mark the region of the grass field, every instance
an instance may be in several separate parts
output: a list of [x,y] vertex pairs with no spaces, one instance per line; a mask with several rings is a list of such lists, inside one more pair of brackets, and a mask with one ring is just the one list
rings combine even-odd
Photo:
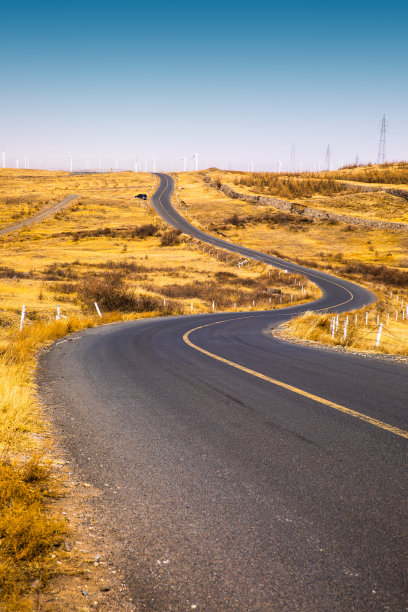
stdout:
[[[149,174],[120,173],[72,175],[64,173],[0,170],[0,201],[1,223],[3,227],[24,216],[29,216],[49,202],[56,202],[73,192],[80,196],[70,207],[24,230],[7,234],[0,238],[0,481],[5,493],[0,499],[0,539],[5,545],[0,548],[0,606],[7,610],[34,610],[40,593],[48,580],[62,571],[70,571],[69,558],[75,556],[75,551],[68,555],[61,549],[68,527],[65,521],[54,517],[49,510],[51,501],[59,495],[58,488],[51,487],[55,474],[46,457],[53,441],[36,396],[35,382],[36,354],[40,348],[70,332],[104,323],[150,316],[205,312],[216,310],[238,310],[275,308],[312,299],[318,294],[316,288],[301,277],[270,272],[261,263],[237,268],[238,258],[208,249],[196,241],[188,241],[157,219],[148,204],[133,197],[139,192],[151,194],[156,180]],[[23,329],[18,331],[23,304],[27,313]],[[94,305],[96,300],[102,312],[102,320],[98,317]],[[57,305],[63,317],[56,321]],[[17,519],[10,520],[10,507]]]
[[[408,165],[402,167],[398,166],[394,169],[379,167],[357,169],[356,179],[351,178],[354,174],[354,170],[335,171],[316,174],[308,173],[297,174],[263,173],[211,172],[210,176],[216,181],[227,184],[237,191],[280,198],[321,210],[377,220],[408,222],[407,199],[385,192],[384,188],[406,189],[408,194],[408,186],[401,182],[396,184],[368,182],[361,182],[362,178],[394,177],[403,181],[408,173]],[[359,187],[379,187],[383,191],[362,192]],[[383,174],[387,171],[388,175]]]
[[[405,338],[408,327],[407,318],[401,304],[408,302],[408,237],[406,233],[317,220],[308,220],[296,215],[284,214],[270,206],[249,203],[229,197],[205,184],[203,179],[206,174],[242,193],[261,193],[257,181],[258,174],[212,170],[208,172],[179,174],[178,206],[182,212],[208,230],[229,240],[312,267],[331,272],[365,285],[378,296],[379,302],[368,309],[371,331],[364,329],[350,336],[345,346],[356,349],[402,354],[406,354]],[[324,210],[350,213],[350,206],[355,210],[356,216],[397,220],[407,220],[407,200],[382,193],[350,193],[346,194],[333,190],[331,195],[321,195],[327,189],[327,181],[343,180],[343,171],[322,174],[324,186],[313,196],[296,200],[316,207],[315,198]],[[343,344],[343,336],[339,333],[332,339],[327,337],[330,327],[330,316],[325,319],[309,313],[305,319],[289,323],[287,333],[299,338],[307,338],[329,344]],[[385,167],[356,168],[360,180],[363,174],[374,179],[385,170],[388,181],[390,166]],[[377,317],[385,325],[380,346],[375,348]],[[318,182],[318,175],[287,176],[297,182],[313,180],[314,184]],[[405,180],[406,164],[397,165],[394,169],[401,181]],[[349,313],[349,319],[354,321],[355,313]],[[389,200],[395,208],[387,210]],[[397,181],[393,188],[400,188],[402,184]],[[283,197],[278,193],[268,194]],[[343,206],[345,198],[349,203]],[[271,183],[275,184],[275,174]],[[344,170],[349,173],[355,170]]]

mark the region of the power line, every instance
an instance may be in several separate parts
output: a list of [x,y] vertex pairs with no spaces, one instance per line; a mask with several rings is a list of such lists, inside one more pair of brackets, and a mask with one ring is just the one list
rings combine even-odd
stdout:
[[331,151],[329,143],[327,146],[326,153],[326,164],[327,170],[331,171]]
[[293,141],[291,149],[291,170],[293,171],[295,170],[296,162],[296,151],[295,144]]
[[384,114],[382,119],[380,133],[379,147],[378,148],[377,163],[382,164],[380,163],[385,163],[386,159],[386,140],[387,124],[385,114]]

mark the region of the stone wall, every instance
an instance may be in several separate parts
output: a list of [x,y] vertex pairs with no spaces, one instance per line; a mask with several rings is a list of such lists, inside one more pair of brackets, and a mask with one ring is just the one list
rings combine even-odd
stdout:
[[[346,224],[367,227],[375,229],[385,229],[408,232],[408,224],[398,222],[384,221],[361,218],[336,213],[332,213],[277,198],[258,195],[248,195],[234,191],[230,186],[214,181],[207,175],[203,180],[211,187],[219,190],[230,198],[237,199],[251,203],[271,206],[286,213],[301,215],[308,219],[312,219],[344,223]],[[382,191],[377,187],[362,187],[366,191]],[[400,195],[394,192],[401,190],[383,190],[396,195]],[[403,197],[408,197],[407,191]]]

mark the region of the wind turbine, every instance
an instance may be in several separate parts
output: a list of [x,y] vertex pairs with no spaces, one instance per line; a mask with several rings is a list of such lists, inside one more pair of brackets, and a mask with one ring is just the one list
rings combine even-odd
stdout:
[[135,169],[135,172],[138,172],[138,162],[137,158],[134,165]]
[[183,169],[184,173],[186,171],[187,163],[187,158],[185,157],[181,157],[183,158],[179,158],[183,161]]
[[155,174],[156,170],[156,158],[153,154],[152,156],[153,166],[153,171]]
[[6,153],[4,150],[2,153],[2,163],[4,169],[6,166]]
[[198,171],[198,159],[199,155],[198,153],[194,153],[191,159],[195,159],[195,170]]
[[70,167],[70,171],[72,174],[73,170],[73,159],[72,155],[69,155]]

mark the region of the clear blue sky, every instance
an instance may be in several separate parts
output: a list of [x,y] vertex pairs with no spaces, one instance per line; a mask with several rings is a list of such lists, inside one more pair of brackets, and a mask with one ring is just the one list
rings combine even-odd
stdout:
[[408,159],[408,35],[408,2],[398,0],[388,4],[372,1],[316,2],[204,2],[84,2],[23,2],[3,6],[0,24],[3,57],[1,67],[0,149],[7,152],[7,165],[24,164],[24,155],[29,155],[31,166],[68,169],[68,156],[72,154],[75,168],[96,167],[100,157],[102,167],[112,167],[116,158],[121,168],[132,167],[136,157],[144,167],[144,157],[156,156],[158,169],[182,168],[181,157],[199,153],[199,166],[246,168],[253,160],[255,169],[277,169],[280,160],[284,169],[290,166],[292,142],[296,146],[296,166],[312,167],[326,160],[326,146],[330,144],[333,165],[354,161],[357,153],[362,161],[376,161],[380,121],[385,112],[388,121],[387,152],[388,159]]

